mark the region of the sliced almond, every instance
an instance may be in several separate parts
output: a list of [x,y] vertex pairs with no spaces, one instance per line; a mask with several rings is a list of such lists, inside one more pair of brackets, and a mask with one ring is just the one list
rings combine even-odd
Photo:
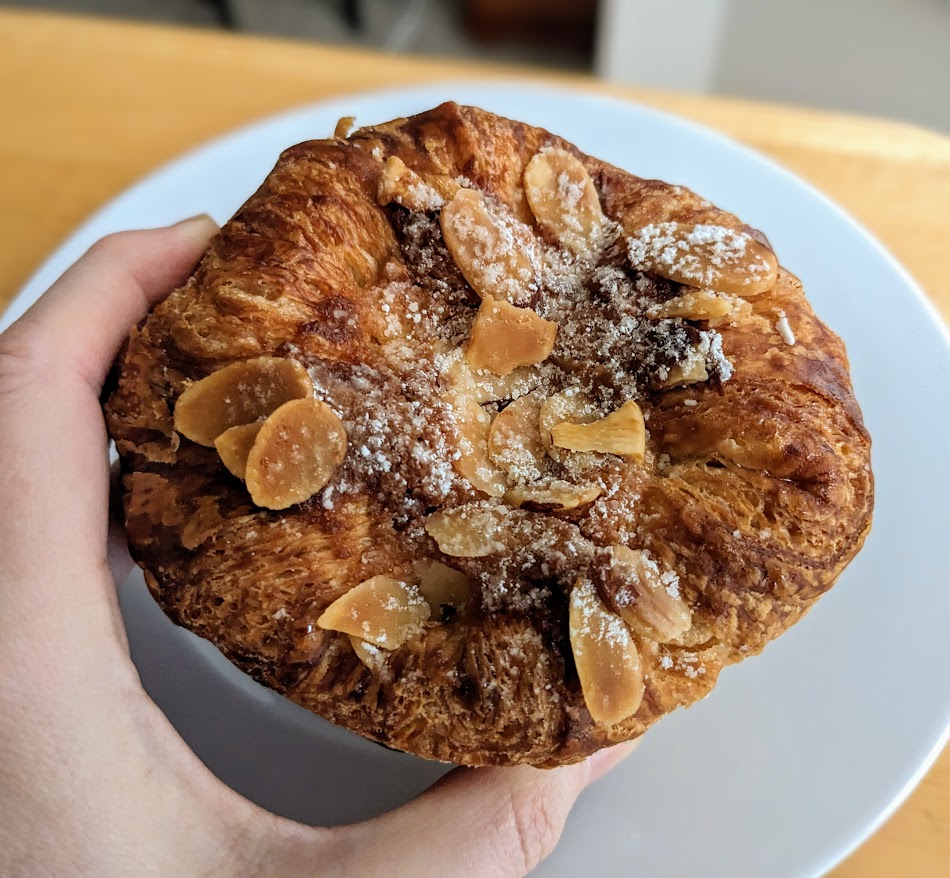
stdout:
[[378,647],[390,650],[398,648],[425,624],[431,609],[415,585],[384,575],[377,575],[355,586],[331,604],[316,621],[320,628],[349,634]]
[[642,412],[636,402],[629,401],[608,416],[589,423],[562,422],[554,426],[551,432],[552,442],[555,446],[575,451],[608,453],[641,460],[645,453],[646,430]]
[[510,403],[493,420],[488,439],[488,453],[492,461],[505,472],[509,480],[515,483],[528,483],[541,479],[546,468],[546,455],[540,432],[540,415],[542,399],[537,392],[532,392]]
[[438,612],[444,604],[457,608],[463,608],[471,599],[473,587],[471,579],[465,574],[439,561],[429,559],[413,563],[414,569],[419,579],[419,590],[434,611]]
[[542,319],[534,310],[514,306],[506,301],[485,294],[473,324],[467,354],[468,363],[475,370],[487,370],[499,376],[508,375],[518,367],[538,364],[547,359],[553,349],[558,328],[555,322]]
[[692,613],[679,592],[678,579],[672,575],[663,576],[657,565],[647,553],[619,545],[612,547],[611,565],[606,581],[610,597],[624,621],[634,629],[659,642],[667,643],[680,638],[690,630],[692,623]]
[[574,423],[588,423],[601,418],[601,409],[590,397],[576,388],[569,388],[546,399],[541,408],[539,424],[542,441],[548,456],[566,469],[568,480],[581,484],[589,482],[589,473],[603,466],[606,460],[602,454],[591,452],[580,452],[558,447],[552,441],[552,430],[558,424],[569,420]]
[[594,485],[575,485],[562,480],[556,480],[544,485],[524,485],[515,487],[506,492],[504,496],[505,501],[514,507],[524,507],[534,511],[553,512],[568,511],[591,503],[601,495],[603,489]]
[[596,250],[602,236],[604,216],[596,189],[586,169],[579,159],[564,150],[550,149],[537,154],[528,162],[523,175],[525,194],[540,229],[566,249],[578,255]]
[[313,396],[313,383],[305,368],[295,360],[277,357],[261,357],[229,365],[190,385],[179,397],[174,409],[174,424],[177,431],[197,444],[213,447],[216,438],[226,430],[264,418],[288,401]]
[[449,556],[471,558],[497,554],[505,549],[504,509],[478,505],[467,505],[434,513],[426,519],[425,530],[437,543],[440,551]]
[[720,294],[710,290],[692,290],[686,293],[651,307],[648,312],[649,317],[660,318],[682,318],[692,320],[704,320],[713,325],[718,325],[736,316],[744,302],[731,296]]
[[388,652],[382,648],[352,635],[348,635],[349,640],[354,651],[361,662],[371,671],[378,672],[382,666],[384,666],[388,658]]
[[[446,352],[442,367],[442,377],[448,389],[471,397],[475,397],[475,376],[467,362],[461,347],[453,350]],[[489,400],[478,400],[481,402]]]
[[775,254],[766,246],[745,233],[712,224],[686,224],[669,222],[648,225],[634,231],[628,239],[628,254],[632,266],[639,270],[652,273],[676,282],[743,296],[757,295],[775,286],[778,266]]
[[396,156],[390,156],[385,163],[378,183],[377,200],[380,205],[384,206],[394,202],[410,210],[422,212],[436,210],[443,205],[443,198],[415,172]]
[[264,422],[248,456],[245,475],[247,487],[254,503],[264,508],[283,509],[308,499],[325,486],[345,457],[347,442],[345,429],[340,419],[327,404],[313,399],[301,399],[285,403]]
[[[553,443],[552,435],[553,427],[568,420],[574,423],[589,423],[600,418],[600,409],[586,394],[576,388],[569,388],[547,398],[542,404],[539,417],[539,425],[542,442],[550,457],[563,463],[571,452],[560,448]],[[591,458],[590,463],[595,464],[597,459]]]
[[526,366],[517,368],[508,374],[500,376],[487,371],[474,372],[460,350],[459,356],[447,366],[444,373],[450,386],[463,391],[480,403],[517,399],[536,389],[542,381],[542,370],[536,366]]
[[709,379],[705,355],[694,349],[683,363],[673,365],[669,370],[666,378],[659,381],[656,385],[661,389],[665,389],[705,382]]
[[225,466],[232,474],[241,479],[245,478],[247,462],[251,449],[263,425],[262,420],[253,423],[230,428],[216,438],[214,443],[220,457]]
[[594,722],[609,725],[620,722],[636,713],[642,701],[644,686],[640,657],[630,632],[620,617],[608,610],[597,594],[592,583],[583,577],[575,585],[571,593],[569,611],[569,633],[571,646],[586,706]]
[[458,432],[459,455],[453,462],[454,469],[478,490],[492,497],[500,497],[508,487],[504,472],[490,458],[488,452],[488,438],[492,421],[490,414],[477,403],[474,398],[460,391],[449,391],[443,398],[450,405]]
[[453,462],[454,469],[475,487],[490,496],[501,496],[506,486],[505,474],[495,466],[488,456],[487,445],[492,420],[491,414],[479,405],[475,396],[475,383],[473,374],[465,361],[460,358],[454,362],[448,371],[449,388],[442,395],[444,401],[451,409],[453,421],[458,431],[459,455]]
[[441,211],[440,222],[444,240],[453,259],[465,278],[479,296],[488,295],[516,303],[525,299],[527,294],[537,288],[540,259],[536,239],[529,228],[494,205],[490,205],[481,193],[472,189],[460,189]]
[[505,400],[516,400],[537,388],[542,381],[542,372],[536,367],[519,367],[507,375],[503,376],[498,376],[486,371],[474,374],[474,391],[476,400],[481,403]]

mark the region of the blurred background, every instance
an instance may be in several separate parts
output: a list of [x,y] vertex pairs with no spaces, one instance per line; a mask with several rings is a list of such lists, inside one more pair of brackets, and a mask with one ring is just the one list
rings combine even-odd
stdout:
[[652,87],[780,101],[894,117],[950,132],[950,0],[549,0],[22,0],[4,5],[126,17],[339,43],[358,43],[390,51],[474,58],[593,72],[610,80]]

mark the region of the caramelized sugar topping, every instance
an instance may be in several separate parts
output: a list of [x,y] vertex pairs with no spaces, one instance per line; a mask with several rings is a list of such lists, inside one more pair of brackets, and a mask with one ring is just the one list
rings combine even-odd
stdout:
[[[626,230],[604,212],[597,186],[583,160],[564,149],[544,148],[525,165],[521,191],[510,205],[468,180],[411,169],[399,157],[378,155],[377,201],[393,225],[401,256],[379,267],[379,285],[372,293],[373,344],[361,361],[328,360],[297,351],[232,364],[189,386],[175,404],[174,426],[187,440],[216,449],[224,468],[243,481],[254,505],[275,511],[304,503],[316,504],[330,515],[352,495],[376,508],[375,516],[391,525],[405,557],[401,573],[380,569],[339,596],[319,615],[318,627],[345,637],[370,673],[386,673],[391,654],[432,627],[487,613],[514,613],[548,619],[541,628],[566,635],[587,709],[594,723],[617,724],[637,713],[644,695],[644,662],[658,674],[657,649],[708,635],[708,628],[679,589],[675,571],[664,568],[628,535],[630,544],[598,545],[596,523],[609,516],[632,519],[641,499],[637,488],[664,455],[650,434],[650,414],[657,395],[687,385],[719,385],[733,374],[718,329],[750,310],[748,302],[776,281],[777,263],[769,247],[742,231],[705,224],[657,223]],[[332,320],[353,320],[341,307]],[[548,620],[556,605],[563,618]]]

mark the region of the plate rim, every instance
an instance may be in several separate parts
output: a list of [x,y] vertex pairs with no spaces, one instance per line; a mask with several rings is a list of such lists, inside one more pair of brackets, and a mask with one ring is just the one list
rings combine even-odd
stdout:
[[[427,95],[438,95],[453,90],[503,95],[514,91],[564,97],[598,105],[636,111],[689,131],[703,138],[712,138],[748,161],[752,161],[805,193],[839,221],[845,224],[883,258],[915,300],[943,342],[942,354],[950,364],[950,329],[934,303],[910,272],[882,242],[848,211],[809,181],[802,178],[770,156],[707,125],[640,101],[599,92],[594,85],[544,83],[531,80],[508,80],[465,78],[384,88],[347,91],[255,118],[198,143],[161,163],[112,196],[85,217],[62,239],[30,274],[0,315],[0,331],[4,330],[39,296],[52,268],[62,262],[88,229],[98,224],[124,201],[181,165],[196,161],[235,141],[253,136],[258,130],[293,121],[318,111],[326,113],[335,106],[372,100],[412,101]],[[890,801],[881,808],[876,818],[848,837],[843,834],[832,855],[809,857],[821,874],[835,867],[871,837],[895,813],[932,767],[950,739],[950,720],[915,772],[911,774]]]
[[500,80],[464,77],[432,83],[416,83],[404,86],[348,91],[257,117],[199,142],[164,161],[109,198],[82,219],[29,274],[0,315],[0,332],[10,324],[9,315],[17,309],[50,264],[58,261],[58,257],[79,234],[113,209],[115,204],[180,164],[193,160],[255,130],[303,116],[317,109],[325,110],[337,103],[391,97],[405,99],[407,95],[422,94],[453,88],[503,92],[514,87],[523,92],[536,92],[548,95],[568,93],[575,98],[640,111],[688,129],[704,137],[711,137],[776,173],[801,188],[846,222],[885,258],[913,293],[939,331],[950,355],[950,328],[922,286],[897,257],[850,212],[812,183],[798,175],[769,155],[708,125],[638,100],[599,92],[595,83],[588,87],[575,83],[555,84],[526,79],[509,83]]

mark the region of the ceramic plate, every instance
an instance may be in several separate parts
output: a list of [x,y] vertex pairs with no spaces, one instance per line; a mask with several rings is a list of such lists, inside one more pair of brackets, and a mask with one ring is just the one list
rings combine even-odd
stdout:
[[[583,875],[815,876],[827,870],[867,837],[905,797],[939,752],[950,723],[950,680],[945,627],[950,614],[950,591],[942,549],[947,535],[950,344],[938,318],[906,273],[868,233],[816,191],[768,160],[712,132],[646,108],[588,95],[513,85],[463,84],[357,95],[278,116],[230,134],[172,163],[124,193],[82,226],[35,275],[5,317],[4,324],[20,313],[96,238],[115,230],[164,224],[205,210],[222,222],[255,190],[284,146],[330,135],[338,116],[356,114],[360,123],[375,123],[420,111],[452,98],[551,129],[589,152],[638,174],[683,184],[766,231],[783,263],[801,277],[815,311],[847,341],[856,389],[874,440],[877,504],[874,529],[859,557],[809,616],[756,658],[724,672],[712,697],[659,723],[624,767],[583,794],[559,847],[537,874],[551,878]],[[267,808],[310,822],[339,823],[371,815],[405,800],[431,783],[445,768],[382,749],[308,714],[235,671],[210,645],[166,622],[135,575],[121,591],[134,656],[146,686],[186,739],[221,778]]]

